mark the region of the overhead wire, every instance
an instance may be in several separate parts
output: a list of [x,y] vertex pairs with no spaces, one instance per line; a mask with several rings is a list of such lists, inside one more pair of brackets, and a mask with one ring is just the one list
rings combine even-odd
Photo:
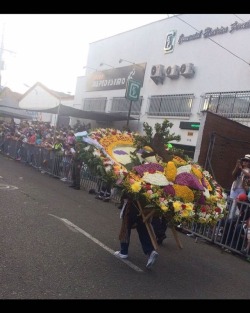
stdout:
[[236,14],[233,14],[233,15],[243,22],[245,22],[243,19]]

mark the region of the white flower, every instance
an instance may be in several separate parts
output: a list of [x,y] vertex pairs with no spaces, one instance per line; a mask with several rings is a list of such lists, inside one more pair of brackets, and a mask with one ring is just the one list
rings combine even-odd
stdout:
[[177,168],[177,175],[184,172],[189,173],[191,172],[191,164],[186,165],[182,166],[181,166]]
[[105,167],[105,171],[108,172],[112,170],[112,166],[110,165],[109,165]]
[[221,213],[225,210],[227,206],[226,202],[221,201],[217,201],[217,206],[221,209]]
[[93,152],[93,155],[98,157],[102,156],[101,155],[100,151],[95,149]]
[[169,182],[165,176],[162,172],[157,171],[153,174],[147,172],[143,174],[142,180],[153,185],[161,186],[165,186],[169,184],[174,184],[170,182]]
[[203,171],[203,175],[208,179],[212,178],[211,177],[211,174],[207,171]]
[[[120,146],[116,146],[113,150],[112,153],[114,157],[117,162],[125,165],[131,163],[131,161],[130,152],[134,152],[135,148],[131,146],[127,145],[118,145]],[[120,154],[116,153],[116,150],[120,150],[124,152],[124,154]]]
[[203,194],[207,199],[210,198],[210,193],[208,189],[206,188],[204,188]]

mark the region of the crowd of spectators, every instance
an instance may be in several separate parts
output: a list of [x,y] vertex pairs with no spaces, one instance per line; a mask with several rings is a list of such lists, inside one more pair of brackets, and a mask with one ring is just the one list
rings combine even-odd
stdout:
[[[56,158],[60,157],[60,166],[64,174],[61,178],[64,181],[68,180],[70,167],[76,141],[74,133],[85,130],[87,127],[78,120],[74,127],[69,126],[65,127],[55,127],[46,122],[30,121],[23,120],[18,124],[15,123],[12,118],[10,122],[0,121],[0,151],[7,151],[7,155],[9,154],[6,146],[8,145],[8,140],[16,141],[17,144],[15,160],[21,161],[21,154],[22,148],[24,145],[27,152],[26,163],[32,164],[33,152],[33,147],[41,147],[48,151],[57,152],[52,156]],[[59,166],[55,165],[54,172],[55,176],[60,176],[58,172]],[[44,164],[50,162],[50,157],[43,159]]]
[[79,122],[76,124],[77,128],[69,126],[65,127],[58,127],[57,129],[49,123],[36,121],[29,122],[25,120],[20,122],[20,124],[16,124],[12,118],[11,122],[0,121],[0,138],[10,138],[21,141],[21,142],[28,143],[44,147],[52,147],[52,145],[59,141],[65,146],[74,144],[74,132],[79,131],[85,130],[85,125],[81,125],[79,128]]

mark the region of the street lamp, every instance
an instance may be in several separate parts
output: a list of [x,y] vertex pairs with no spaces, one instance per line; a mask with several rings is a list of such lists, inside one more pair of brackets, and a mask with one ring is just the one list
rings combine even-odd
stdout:
[[129,61],[125,59],[121,59],[123,58],[119,59],[119,63],[122,63],[124,61],[128,63],[132,64],[138,67],[143,68],[143,66],[139,65],[134,62]]
[[131,64],[134,64],[135,66],[135,63],[124,59],[119,59],[119,63],[122,63],[123,61],[127,62]]
[[114,68],[114,66],[112,66],[106,63],[101,62],[99,66],[100,66],[100,67],[104,65],[108,66],[112,68]]
[[90,69],[97,71],[97,70],[98,69],[94,68],[88,66],[84,66],[83,69],[89,68]]

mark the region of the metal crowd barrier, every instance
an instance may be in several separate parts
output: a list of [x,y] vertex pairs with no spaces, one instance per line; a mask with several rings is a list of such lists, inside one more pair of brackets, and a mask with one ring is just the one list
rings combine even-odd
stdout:
[[[245,220],[250,214],[250,204],[245,202],[238,202],[237,207],[230,197],[227,201],[227,216],[212,227],[205,224],[190,222],[179,225],[179,229],[189,233],[194,237],[196,241],[201,239],[208,241],[221,247],[223,251],[227,251],[244,256],[250,260],[250,250],[246,250],[247,243],[250,238],[247,240],[247,229],[245,226]],[[0,140],[0,152],[5,155],[18,161],[23,162],[41,171],[41,173],[46,173],[54,177],[63,178],[65,182],[72,183],[72,162],[71,157],[67,157],[55,151],[47,149],[43,147],[20,142],[11,138],[2,138]],[[83,190],[93,193],[98,193],[101,189],[104,182],[101,177],[95,176],[91,174],[87,166],[83,164],[81,171],[81,186]],[[120,199],[121,195],[119,189],[113,188],[111,194],[111,200],[115,203],[120,203]]]
[[[31,166],[37,169],[43,173],[62,179],[64,179],[64,182],[72,183],[72,163],[71,156],[66,156],[61,153],[51,149],[47,149],[44,147],[27,143],[23,143],[22,141],[15,140],[9,137],[0,137],[0,152],[9,157],[16,160]],[[103,178],[92,175],[86,165],[83,164],[81,171],[81,180],[80,182],[82,189],[93,192],[98,193],[101,189],[104,183]],[[119,191],[114,188],[111,193],[111,201],[116,203],[120,203],[120,196]]]
[[221,247],[223,251],[231,252],[240,255],[244,256],[250,261],[250,249],[247,249],[247,245],[250,240],[247,237],[248,230],[246,222],[250,217],[250,203],[246,202],[242,202],[238,201],[236,206],[236,201],[233,201],[233,199],[228,198],[227,203],[227,213],[225,217],[212,227],[204,224],[196,223],[187,223],[183,225],[180,225],[181,229],[188,233],[195,238],[196,241],[203,239],[210,242],[215,244]]

